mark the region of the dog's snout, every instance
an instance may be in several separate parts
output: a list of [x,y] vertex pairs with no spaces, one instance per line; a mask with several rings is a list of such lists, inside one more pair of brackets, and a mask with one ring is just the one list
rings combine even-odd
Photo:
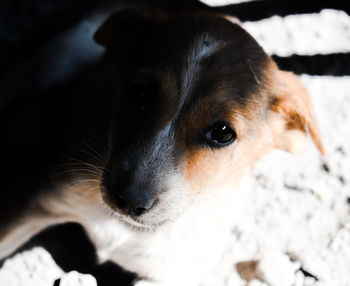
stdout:
[[122,189],[118,190],[116,201],[119,208],[123,210],[129,214],[139,216],[145,213],[151,209],[154,205],[156,200],[155,196],[149,191],[135,188],[136,187],[127,186]]

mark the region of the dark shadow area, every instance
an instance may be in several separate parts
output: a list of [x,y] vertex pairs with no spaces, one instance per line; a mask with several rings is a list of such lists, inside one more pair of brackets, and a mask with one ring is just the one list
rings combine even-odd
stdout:
[[205,5],[195,0],[181,0],[177,1],[163,0],[119,0],[115,1],[111,0],[77,0],[73,1],[67,0],[1,0],[0,5],[0,75],[7,72],[7,68],[20,63],[55,36],[71,28],[77,23],[96,13],[111,12],[122,7],[139,7],[152,8],[157,7],[173,13],[180,11],[206,9]]
[[1,54],[0,58],[1,74],[8,67],[20,62],[49,40],[51,38],[69,28],[75,23],[82,19],[90,13],[99,8],[112,2],[111,0],[78,0],[74,1],[64,0],[26,0],[22,1],[18,0],[2,0],[0,4],[0,40]]
[[297,74],[321,75],[340,76],[350,75],[350,53],[335,53],[337,54],[315,55],[310,56],[298,55],[293,55],[289,57],[285,57],[273,56],[273,58],[281,69],[286,70],[292,71]]
[[98,160],[98,154],[102,154],[108,140],[107,136],[110,118],[113,109],[114,89],[111,73],[107,66],[102,63],[86,66],[80,73],[69,80],[39,91],[26,94],[14,100],[1,110],[0,117],[0,149],[1,163],[4,167],[1,176],[2,184],[0,206],[1,212],[0,225],[4,225],[13,218],[18,217],[28,204],[39,192],[44,193],[49,190],[53,191],[51,187],[53,182],[59,182],[61,177],[56,174],[68,171],[72,163],[79,161],[94,164],[102,164]]
[[346,5],[346,2],[342,1],[332,1],[328,0],[312,1],[287,0],[283,1],[275,0],[259,0],[255,1],[223,6],[216,8],[216,10],[233,15],[240,19],[242,21],[255,21],[270,17],[276,15],[281,16],[285,16],[294,14],[311,13],[316,13],[326,8],[342,10],[349,14],[350,10],[349,5]]
[[[131,286],[136,281],[137,277],[133,274],[124,270],[115,264],[109,261],[99,264],[97,260],[96,252],[94,247],[88,238],[84,230],[79,224],[73,223],[68,223],[50,227],[43,231],[31,239],[10,256],[32,249],[33,247],[40,246],[46,249],[51,255],[57,264],[66,272],[75,270],[81,273],[85,273],[93,275],[96,279],[98,283],[98,286],[110,286],[114,285]],[[59,285],[59,280],[57,280],[54,285]],[[0,268],[4,262],[5,261],[0,261]]]

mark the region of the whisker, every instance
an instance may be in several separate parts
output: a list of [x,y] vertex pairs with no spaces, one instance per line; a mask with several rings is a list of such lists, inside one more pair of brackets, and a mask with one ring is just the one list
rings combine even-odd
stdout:
[[103,171],[102,167],[97,166],[93,164],[86,162],[83,161],[75,158],[70,157],[66,157],[69,159],[76,162],[80,163],[84,166],[86,166],[90,167],[95,170],[99,172],[102,172]]
[[87,148],[93,152],[90,152],[87,150],[80,148],[76,147],[74,148],[81,152],[87,155],[88,155],[95,160],[96,160],[97,163],[103,166],[108,162],[108,158],[110,157],[101,154],[87,143],[88,142],[84,142],[84,144]]
[[84,128],[87,134],[90,138],[89,139],[93,142],[91,143],[95,143],[95,146],[99,148],[102,152],[103,154],[101,155],[105,155],[106,158],[109,158],[110,156],[110,151],[108,149],[85,125]]
[[85,141],[84,140],[84,145],[88,147],[91,151],[95,153],[95,155],[91,154],[96,159],[100,162],[100,163],[105,164],[110,156],[110,155],[108,152],[107,154],[105,150],[101,151],[103,152],[102,154],[99,152]]
[[102,175],[102,172],[96,172],[96,170],[91,170],[84,168],[76,168],[78,169],[73,169],[67,170],[60,172],[56,173],[53,175],[54,177],[61,176],[67,174],[82,173],[88,175],[93,175],[99,177]]
[[99,170],[99,171],[103,172],[104,168],[105,167],[94,165],[94,168],[91,168],[91,166],[89,166],[89,163],[71,162],[68,163],[57,164],[54,166],[59,167],[70,167],[74,168],[78,167],[83,168],[81,167],[86,167],[87,169],[96,170],[97,167]]
[[[105,168],[110,157],[110,153],[102,143],[96,138],[90,134],[88,139],[92,140],[90,141],[95,141],[95,144],[91,144],[86,141],[83,142],[84,146],[88,147],[85,149],[75,145],[69,142],[66,142],[67,145],[80,152],[87,155],[92,159],[93,159],[98,163],[98,167],[101,168]],[[79,160],[74,158],[66,157],[68,159],[82,163],[85,165],[92,164],[88,162],[83,162]],[[92,166],[97,167],[95,164]]]
[[100,181],[101,180],[93,179],[84,179],[82,180],[78,180],[74,181],[69,185],[77,185],[85,183],[98,183],[99,185]]
[[67,188],[71,188],[82,187],[80,186],[84,185],[87,187],[83,189],[87,192],[89,191],[100,192],[100,186],[99,182],[93,182],[93,184],[90,182],[78,181],[80,182],[74,182],[70,183],[65,186]]

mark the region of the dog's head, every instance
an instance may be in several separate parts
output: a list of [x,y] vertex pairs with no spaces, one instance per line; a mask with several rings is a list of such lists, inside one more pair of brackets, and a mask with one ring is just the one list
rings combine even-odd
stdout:
[[296,76],[290,73],[279,71],[276,65],[251,36],[238,24],[218,15],[193,14],[182,16],[170,16],[157,12],[126,11],[115,14],[104,23],[95,34],[95,40],[105,47],[112,62],[117,91],[115,114],[110,130],[110,144],[111,156],[104,172],[102,191],[106,203],[132,225],[142,228],[151,228],[175,219],[202,194],[238,179],[241,171],[249,167],[272,148],[279,148],[294,152],[301,148],[309,131],[319,150],[323,151],[308,94]]

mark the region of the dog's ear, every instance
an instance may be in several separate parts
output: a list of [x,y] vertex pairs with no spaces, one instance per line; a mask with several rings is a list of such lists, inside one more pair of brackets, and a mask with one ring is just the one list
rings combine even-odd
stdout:
[[270,99],[269,114],[269,121],[270,125],[276,145],[276,147],[293,153],[302,151],[305,147],[307,136],[308,131],[314,143],[322,155],[325,154],[316,122],[315,116],[310,97],[306,89],[297,76],[290,72],[281,71],[276,67],[274,67],[272,73],[273,77],[272,92]]
[[128,40],[134,40],[143,35],[146,28],[149,28],[150,24],[164,19],[168,16],[166,14],[158,10],[124,10],[124,11],[113,13],[98,29],[95,33],[93,37],[95,42],[105,47],[109,47],[117,43],[121,43]]

